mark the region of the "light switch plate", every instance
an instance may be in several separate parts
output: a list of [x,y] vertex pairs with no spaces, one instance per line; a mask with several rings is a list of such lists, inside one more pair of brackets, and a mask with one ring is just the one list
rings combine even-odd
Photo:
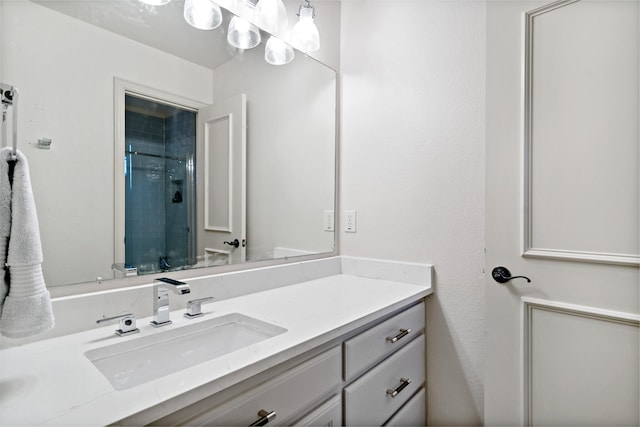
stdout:
[[346,210],[345,213],[345,227],[344,232],[355,233],[356,231],[356,211],[354,210]]
[[324,231],[328,231],[331,232],[335,230],[334,214],[334,210],[325,210],[324,213]]

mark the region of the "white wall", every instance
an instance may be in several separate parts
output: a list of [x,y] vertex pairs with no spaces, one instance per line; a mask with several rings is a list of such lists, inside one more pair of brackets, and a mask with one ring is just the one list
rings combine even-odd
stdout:
[[484,216],[485,18],[485,4],[481,1],[352,1],[342,2],[342,30],[341,209],[357,209],[357,234],[341,233],[341,254],[346,255],[435,264],[435,293],[428,305],[427,324],[428,420],[431,425],[479,425],[483,418],[484,282],[483,278]]
[[[25,153],[30,163],[32,183],[39,217],[44,256],[43,268],[47,285],[55,285],[93,280],[98,276],[111,277],[113,257],[114,192],[113,97],[115,76],[210,104],[212,93],[211,71],[199,66],[61,14],[29,1],[3,2],[2,41],[2,78],[20,89],[19,122],[19,149]],[[51,150],[36,149],[37,138],[52,138]],[[93,215],[78,215],[89,208]]]

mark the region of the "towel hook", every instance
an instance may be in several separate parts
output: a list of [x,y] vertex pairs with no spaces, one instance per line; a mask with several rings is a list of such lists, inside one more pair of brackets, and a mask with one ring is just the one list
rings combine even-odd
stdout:
[[6,112],[9,106],[13,107],[12,146],[11,160],[17,160],[17,134],[18,120],[17,116],[18,108],[19,90],[15,87],[4,83],[0,83],[0,92],[3,108],[2,126],[3,130],[3,137],[5,136],[4,131],[4,122],[6,118]]

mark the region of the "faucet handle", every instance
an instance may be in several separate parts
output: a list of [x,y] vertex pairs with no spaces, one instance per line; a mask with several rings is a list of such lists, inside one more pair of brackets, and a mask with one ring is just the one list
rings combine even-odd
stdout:
[[200,317],[204,315],[201,310],[201,305],[206,302],[211,301],[215,298],[213,297],[207,297],[193,300],[187,302],[187,311],[183,316],[189,319]]
[[120,329],[115,330],[115,334],[119,336],[124,336],[134,334],[141,331],[136,327],[136,318],[134,314],[129,313],[125,314],[96,320],[96,323],[99,324],[104,322],[108,322],[116,320],[119,320]]

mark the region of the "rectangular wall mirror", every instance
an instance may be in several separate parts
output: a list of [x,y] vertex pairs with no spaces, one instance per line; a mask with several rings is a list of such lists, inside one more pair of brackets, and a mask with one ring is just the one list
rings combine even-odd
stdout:
[[[262,45],[245,51],[232,48],[225,39],[231,14],[223,9],[223,23],[216,30],[202,31],[189,26],[183,18],[183,1],[175,0],[161,7],[147,6],[136,0],[112,1],[18,1],[1,2],[1,79],[20,89],[19,149],[27,155],[39,218],[44,257],[43,269],[48,287],[162,272],[335,252],[335,231],[325,229],[325,217],[335,210],[336,166],[336,71],[297,50],[293,62],[276,66],[265,62],[263,47],[270,35],[262,31]],[[38,149],[37,140],[45,137],[51,140],[50,149]]]

